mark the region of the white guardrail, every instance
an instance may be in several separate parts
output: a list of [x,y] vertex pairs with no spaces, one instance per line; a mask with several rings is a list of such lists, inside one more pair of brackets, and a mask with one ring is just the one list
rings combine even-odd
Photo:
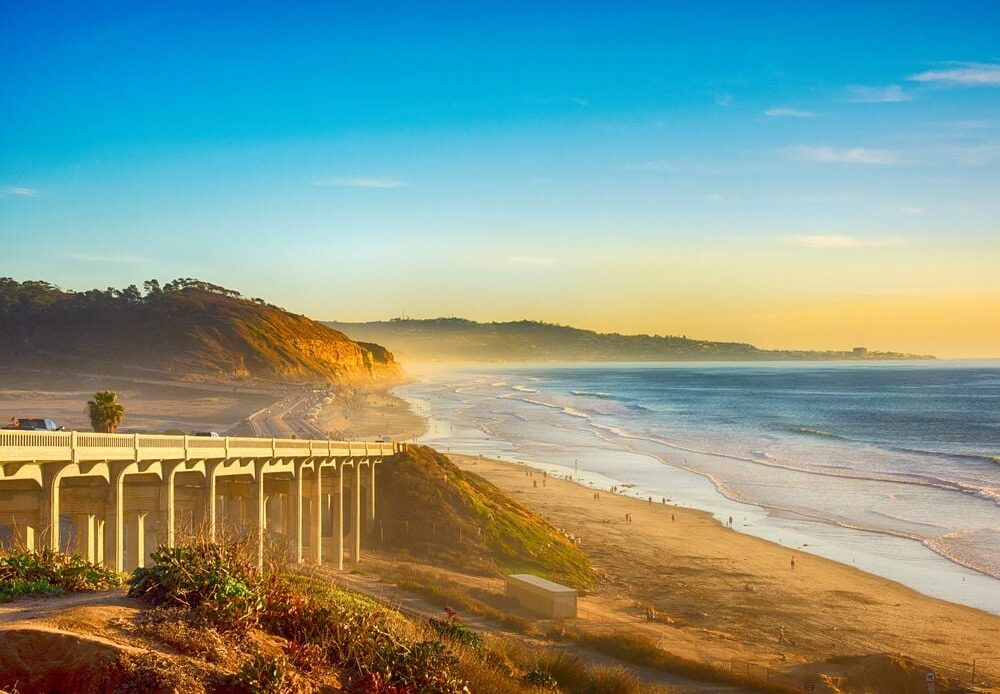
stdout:
[[354,442],[307,439],[278,439],[274,438],[177,436],[153,434],[113,434],[67,431],[0,430],[0,462],[76,462],[80,461],[218,459],[345,457],[386,457],[398,453],[405,444],[389,442]]

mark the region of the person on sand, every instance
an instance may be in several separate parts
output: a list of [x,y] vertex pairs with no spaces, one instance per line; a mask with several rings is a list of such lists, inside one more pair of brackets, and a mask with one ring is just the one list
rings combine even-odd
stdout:
[[671,521],[673,522],[675,521],[675,517],[673,513],[671,515]]
[[537,488],[538,484],[537,485],[537,480],[534,480],[533,483],[534,488]]
[[795,563],[795,558],[796,557],[792,556],[790,562],[790,563],[791,570],[794,570],[796,562]]

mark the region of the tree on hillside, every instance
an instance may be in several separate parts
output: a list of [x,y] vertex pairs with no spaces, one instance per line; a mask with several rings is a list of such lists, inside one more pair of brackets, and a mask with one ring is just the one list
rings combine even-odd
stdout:
[[93,399],[88,401],[85,410],[89,417],[94,432],[109,433],[114,433],[124,420],[125,409],[117,400],[117,393],[113,391],[101,391],[94,394]]

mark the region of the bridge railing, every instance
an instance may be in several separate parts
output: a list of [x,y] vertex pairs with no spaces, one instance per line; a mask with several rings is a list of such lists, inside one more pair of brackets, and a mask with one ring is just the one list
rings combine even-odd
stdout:
[[202,458],[265,457],[302,458],[319,456],[336,457],[382,457],[392,455],[400,451],[403,444],[388,442],[354,442],[308,439],[285,439],[242,437],[204,437],[177,435],[143,434],[114,434],[83,432],[55,432],[20,430],[0,430],[0,462],[30,461],[35,462],[88,460],[118,460],[160,458],[165,459]]

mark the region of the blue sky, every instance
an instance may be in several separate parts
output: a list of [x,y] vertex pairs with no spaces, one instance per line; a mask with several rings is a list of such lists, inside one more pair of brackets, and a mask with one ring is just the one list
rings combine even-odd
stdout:
[[[84,4],[4,2],[0,34],[0,240],[0,275],[47,279],[73,289],[197,275],[319,318],[461,315],[482,319],[538,318],[610,330],[681,333],[783,346],[849,346],[856,343],[961,356],[1000,355],[1000,114],[1000,6],[990,2],[778,3],[513,3],[297,3],[290,9],[255,3]],[[985,326],[963,330],[977,316]]]

